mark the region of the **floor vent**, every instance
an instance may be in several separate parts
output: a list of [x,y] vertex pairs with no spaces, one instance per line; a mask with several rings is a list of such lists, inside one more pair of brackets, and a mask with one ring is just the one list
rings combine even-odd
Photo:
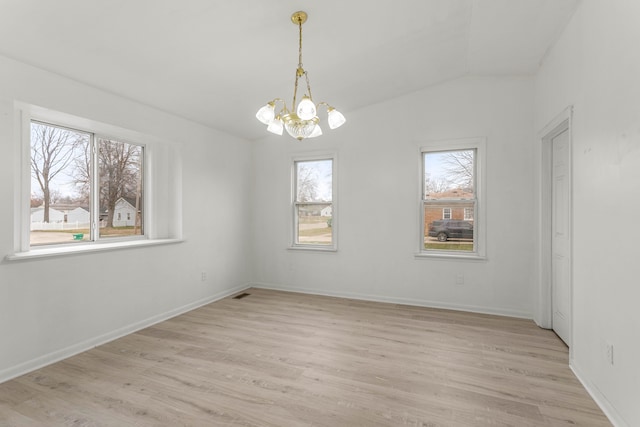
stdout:
[[232,298],[234,299],[241,299],[246,297],[250,295],[251,294],[244,292],[246,293],[242,293],[237,295]]

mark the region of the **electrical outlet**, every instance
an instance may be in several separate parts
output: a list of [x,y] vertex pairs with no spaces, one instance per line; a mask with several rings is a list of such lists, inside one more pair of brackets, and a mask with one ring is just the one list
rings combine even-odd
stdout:
[[207,273],[205,272],[201,272],[201,281],[206,281],[207,277]]
[[613,344],[607,342],[605,345],[606,349],[606,359],[608,364],[612,366],[614,365],[614,349]]
[[464,283],[464,275],[462,274],[457,274],[456,277],[455,283],[458,285],[463,285]]

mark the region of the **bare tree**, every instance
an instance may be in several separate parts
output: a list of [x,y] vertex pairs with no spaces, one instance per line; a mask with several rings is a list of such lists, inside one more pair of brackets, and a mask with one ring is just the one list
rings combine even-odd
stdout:
[[75,183],[78,188],[79,195],[81,200],[86,203],[89,204],[91,186],[91,146],[87,144],[83,147],[82,154],[77,155],[75,160],[74,177]]
[[462,150],[460,151],[452,151],[445,154],[442,159],[442,163],[443,169],[446,173],[447,179],[458,188],[472,189],[474,182],[474,150]]
[[44,201],[41,194],[38,194],[33,192],[31,193],[30,204],[30,208],[34,208],[42,206],[42,205]]
[[31,173],[38,183],[42,192],[42,197],[44,208],[44,222],[49,222],[49,209],[52,199],[52,190],[51,185],[56,177],[62,173],[70,173],[67,169],[73,162],[76,150],[79,145],[88,141],[88,135],[65,129],[38,123],[31,123]]
[[316,170],[313,168],[303,164],[299,164],[297,174],[297,200],[300,202],[307,202],[316,201],[318,196],[318,182]]
[[[138,227],[140,202],[142,189],[141,170],[142,151],[141,147],[113,140],[98,139],[97,149],[98,153],[99,193],[100,209],[104,209],[107,214],[107,224],[112,227],[116,203],[122,197],[128,197],[135,199],[136,217],[136,227]],[[92,178],[92,162],[91,147],[87,146],[84,150],[83,154],[76,157],[75,182],[78,186],[83,201],[89,201]]]
[[[140,200],[141,160],[141,147],[117,141],[100,139],[98,145],[98,151],[100,194],[100,205],[107,210],[107,224],[113,227],[114,212],[117,201],[122,197],[135,197],[138,205]],[[135,205],[137,212],[140,207]]]
[[452,182],[443,177],[435,178],[426,177],[425,182],[425,195],[427,195],[439,193],[443,193],[451,188]]
[[50,192],[50,203],[53,204],[65,203],[70,199],[68,196],[64,196],[58,189],[51,189]]

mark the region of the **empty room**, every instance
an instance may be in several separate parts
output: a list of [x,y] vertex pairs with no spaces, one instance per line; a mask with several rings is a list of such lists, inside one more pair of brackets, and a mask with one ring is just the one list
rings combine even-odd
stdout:
[[629,0],[532,0],[228,1],[204,0],[174,1],[0,0],[0,426],[617,426],[640,426],[640,249],[640,228],[631,227],[640,208],[640,116],[640,2]]

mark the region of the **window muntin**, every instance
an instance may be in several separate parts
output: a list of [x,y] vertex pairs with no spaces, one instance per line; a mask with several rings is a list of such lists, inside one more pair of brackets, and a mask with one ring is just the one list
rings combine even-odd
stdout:
[[331,248],[335,247],[335,231],[333,195],[334,186],[333,177],[334,158],[322,158],[320,159],[294,160],[294,184],[293,211],[294,223],[293,246]]
[[[89,132],[37,121],[30,121],[31,203],[29,245],[34,246],[80,243],[106,238],[144,235],[142,224],[143,213],[142,202],[144,151],[143,146],[99,138]],[[128,200],[137,200],[137,210],[135,205],[128,210],[137,218],[132,224],[121,224],[116,220],[126,211],[118,212],[113,208],[111,218],[109,213],[110,198],[117,197],[116,206]]]
[[422,187],[422,243],[421,252],[432,253],[477,253],[476,239],[476,233],[473,220],[477,205],[476,178],[477,148],[472,148],[446,150],[423,150],[422,155],[423,172]]

